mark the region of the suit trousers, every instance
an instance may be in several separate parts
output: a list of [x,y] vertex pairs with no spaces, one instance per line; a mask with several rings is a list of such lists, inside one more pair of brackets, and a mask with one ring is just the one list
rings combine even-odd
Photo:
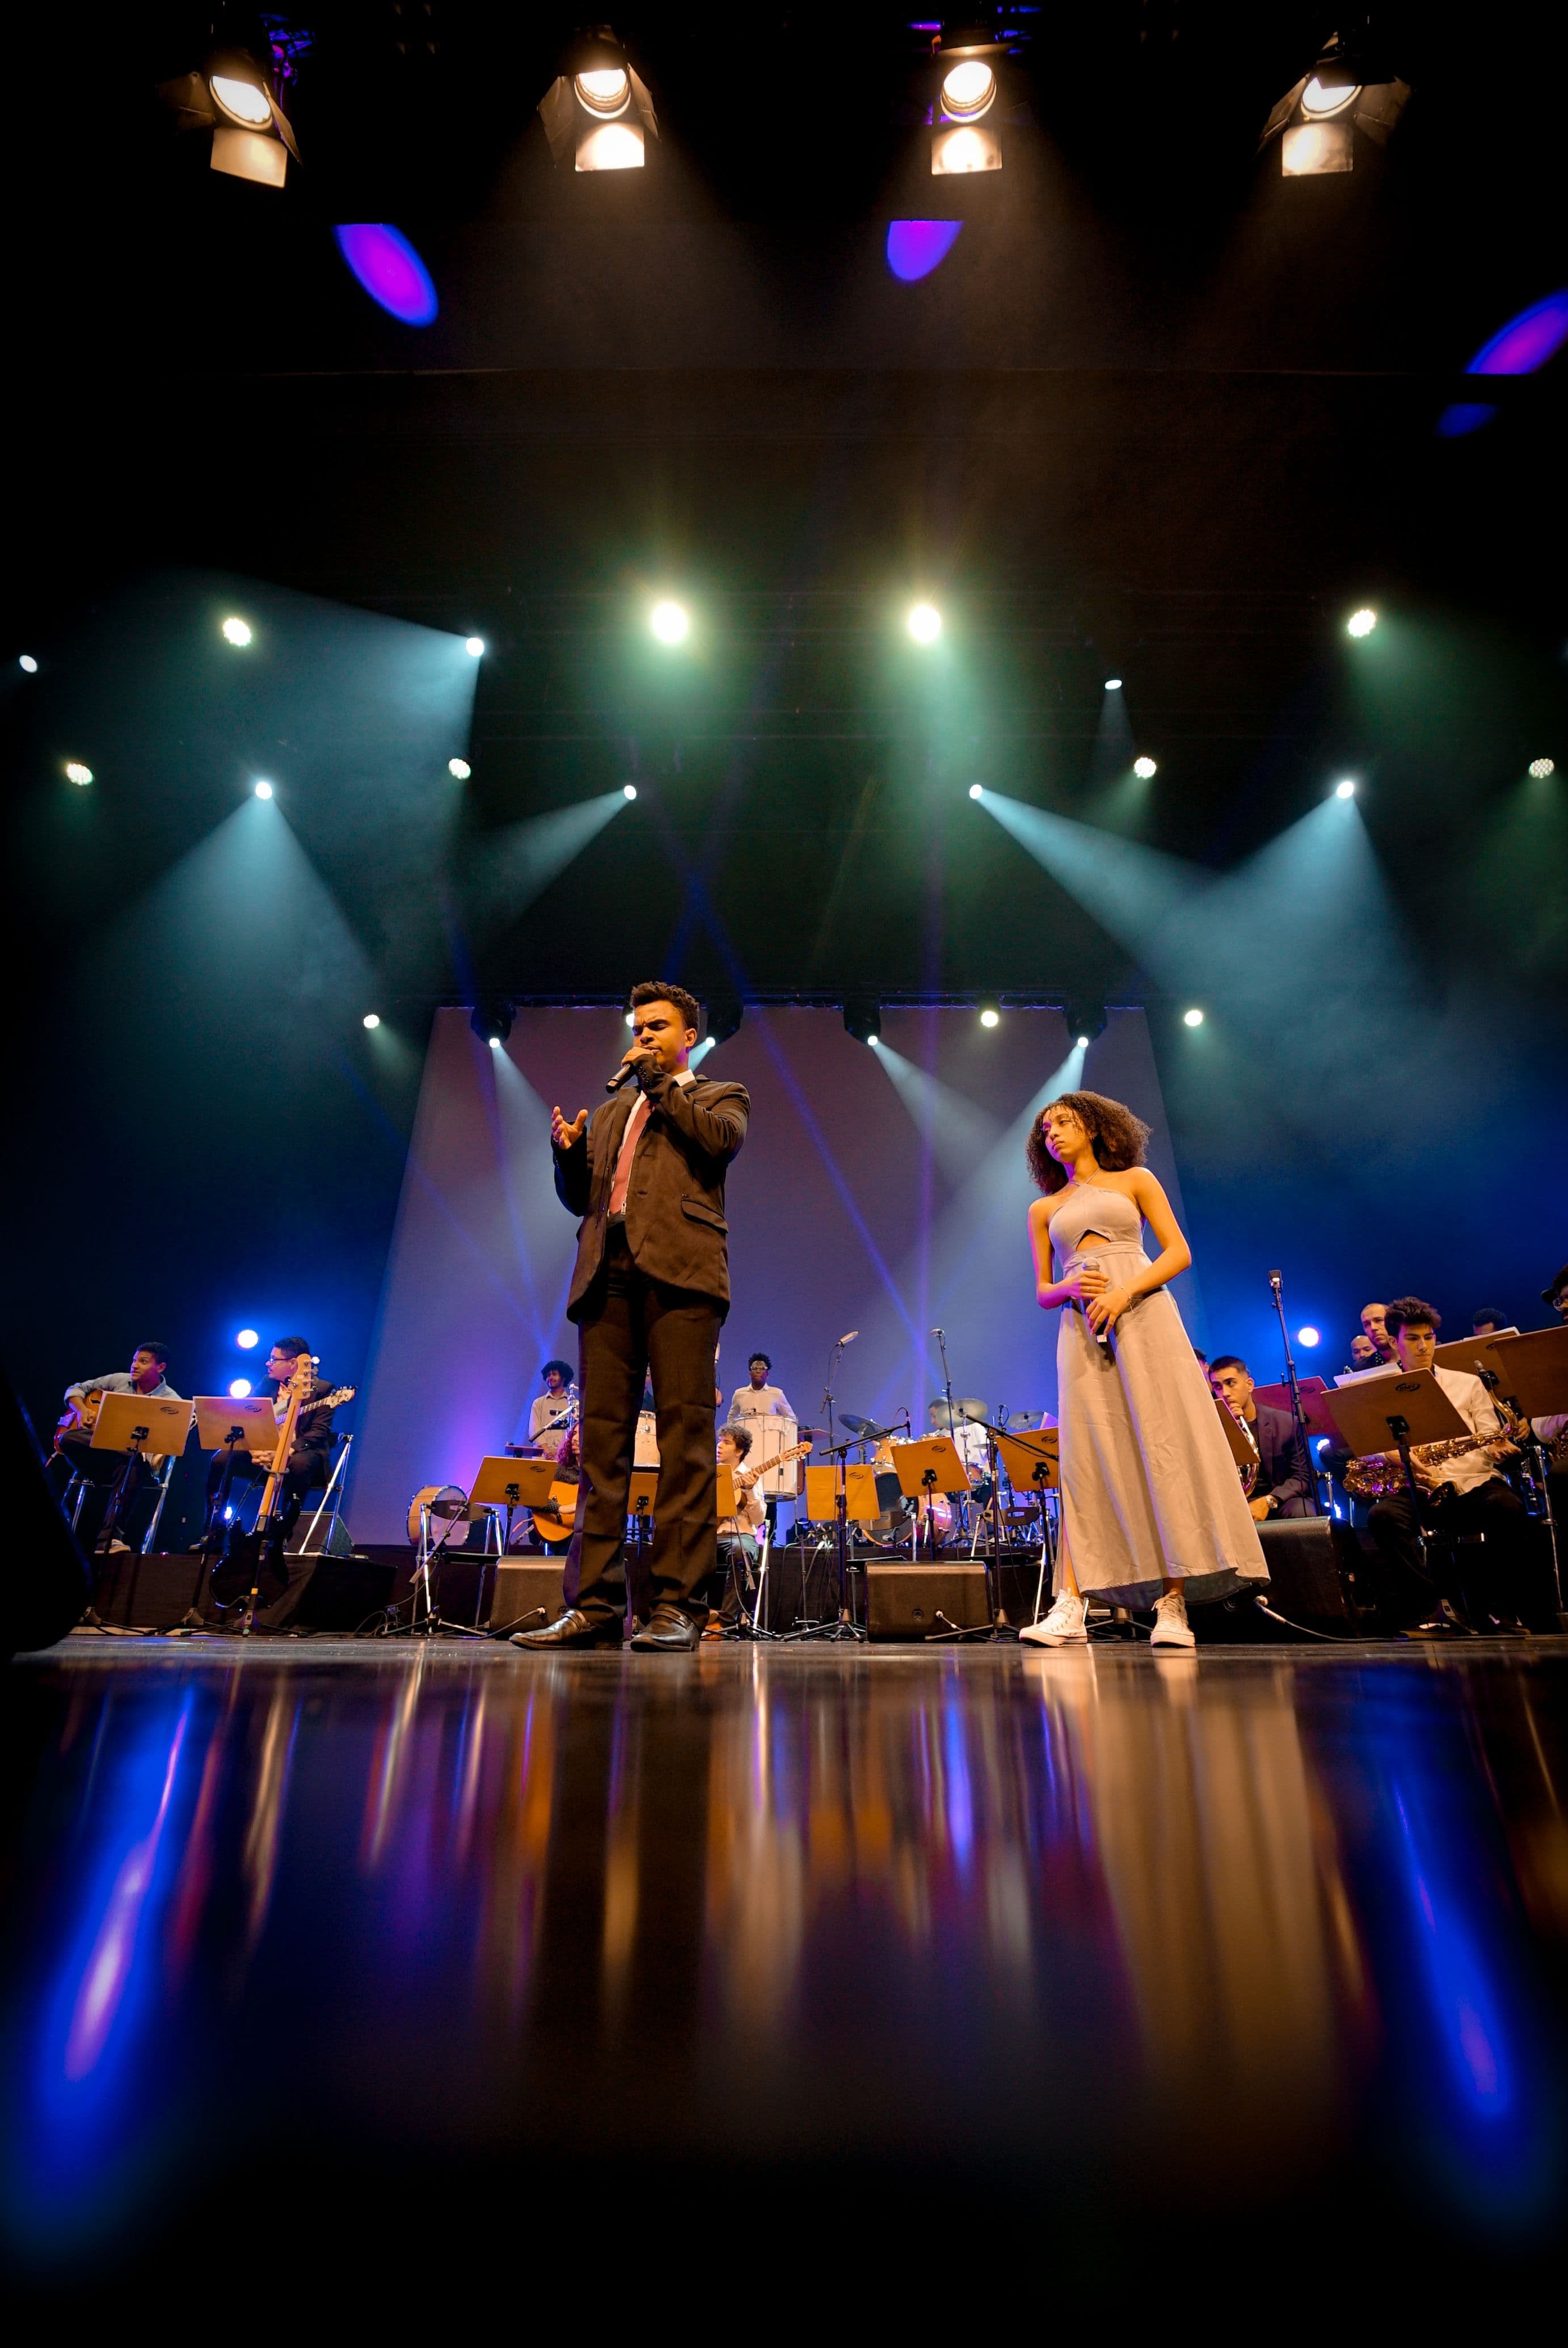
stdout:
[[716,1566],[716,1481],[714,1361],[723,1312],[718,1299],[651,1280],[637,1270],[620,1223],[607,1235],[605,1253],[579,1319],[580,1457],[586,1492],[564,1578],[565,1601],[596,1621],[620,1617],[626,1606],[625,1531],[635,1429],[647,1375],[651,1372],[660,1453],[653,1538],[643,1588],[633,1593],[638,1615],[668,1602],[704,1621],[708,1611],[702,1590]]

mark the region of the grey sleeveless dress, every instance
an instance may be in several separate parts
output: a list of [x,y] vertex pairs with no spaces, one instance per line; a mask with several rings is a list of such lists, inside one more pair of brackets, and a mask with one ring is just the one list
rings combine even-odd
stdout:
[[[1068,1304],[1060,1314],[1058,1361],[1062,1516],[1072,1568],[1081,1591],[1136,1609],[1153,1606],[1165,1577],[1182,1580],[1188,1601],[1203,1603],[1268,1583],[1262,1549],[1212,1396],[1173,1298],[1164,1288],[1138,1298],[1114,1324],[1108,1351],[1094,1338],[1081,1306]],[[1123,1285],[1147,1266],[1137,1205],[1120,1191],[1086,1184],[1071,1189],[1050,1220],[1050,1236],[1062,1275],[1097,1262],[1112,1285]]]

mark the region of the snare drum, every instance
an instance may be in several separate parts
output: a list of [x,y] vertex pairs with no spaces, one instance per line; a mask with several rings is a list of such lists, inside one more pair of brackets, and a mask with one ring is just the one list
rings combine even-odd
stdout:
[[[407,1537],[411,1546],[417,1547],[421,1540],[424,1513],[428,1510],[434,1545],[448,1545],[455,1527],[470,1523],[479,1512],[471,1509],[466,1496],[458,1487],[421,1487],[410,1502],[406,1522]],[[466,1532],[458,1536],[459,1540],[466,1538]]]

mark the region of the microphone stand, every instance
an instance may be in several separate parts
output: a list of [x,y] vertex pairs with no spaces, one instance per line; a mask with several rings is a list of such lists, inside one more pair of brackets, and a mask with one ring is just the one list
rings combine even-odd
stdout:
[[1307,1486],[1311,1512],[1316,1518],[1324,1514],[1316,1464],[1311,1454],[1298,1381],[1290,1344],[1283,1303],[1282,1275],[1278,1270],[1270,1271],[1268,1277],[1281,1333],[1292,1414],[1296,1427],[1296,1447]]
[[846,1457],[848,1445],[842,1447],[845,1457],[840,1457],[835,1437],[833,1388],[845,1340],[839,1340],[834,1347],[822,1405],[827,1419],[829,1442],[828,1456],[836,1459],[835,1498],[835,1543],[838,1607],[838,1628],[855,1628],[848,1606],[848,1552],[846,1479]]

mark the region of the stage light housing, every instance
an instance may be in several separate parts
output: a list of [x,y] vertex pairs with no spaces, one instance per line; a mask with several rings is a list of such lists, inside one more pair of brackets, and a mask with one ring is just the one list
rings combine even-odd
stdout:
[[465,781],[470,778],[472,771],[471,767],[467,761],[460,757],[453,757],[448,761],[447,771],[454,779]]
[[259,1343],[259,1334],[254,1328],[245,1327],[236,1333],[235,1343],[240,1349],[249,1351],[254,1349]]
[[362,1023],[364,1027],[368,1031],[374,1031],[379,1028],[381,1022],[379,1015],[374,1012],[364,1014]]
[[634,69],[621,43],[608,26],[600,26],[577,41],[562,60],[562,70],[538,107],[554,163],[559,168],[570,157],[577,173],[594,173],[642,168],[646,164],[648,141],[659,139],[657,117],[647,88]]
[[638,796],[637,787],[630,782],[622,786],[622,798],[628,802],[634,801]]
[[228,644],[237,648],[248,646],[252,641],[252,630],[244,620],[237,616],[229,616],[222,622],[221,633]]
[[942,622],[940,613],[929,602],[920,602],[914,606],[907,614],[906,623],[908,633],[915,642],[924,646],[935,642],[941,633]]
[[514,1005],[507,997],[482,995],[476,1002],[470,1014],[470,1027],[475,1035],[494,1049],[500,1049],[511,1034],[514,1017]]
[[1321,1342],[1320,1331],[1314,1324],[1304,1324],[1296,1331],[1296,1341],[1304,1349],[1315,1349]]
[[671,599],[665,599],[655,604],[650,615],[649,625],[658,642],[672,646],[685,641],[690,632],[690,617],[683,606]]
[[1378,624],[1378,613],[1370,607],[1360,607],[1350,614],[1346,623],[1346,632],[1352,639],[1360,640],[1369,636]]
[[210,54],[200,69],[160,85],[159,95],[173,110],[180,131],[210,130],[210,168],[224,174],[277,189],[284,187],[290,157],[301,160],[294,133],[279,103],[272,65],[250,51],[231,49]]
[[242,1377],[239,1377],[231,1381],[228,1389],[229,1395],[234,1398],[246,1398],[252,1393],[251,1380]]
[[1086,1049],[1105,1031],[1108,1014],[1102,1003],[1090,998],[1072,998],[1063,1005],[1066,1022],[1079,1049]]
[[979,1011],[979,1023],[983,1028],[995,1029],[999,1024],[999,1011],[995,1005],[986,1005]]
[[1157,762],[1152,757],[1143,754],[1133,760],[1132,772],[1139,779],[1147,780],[1153,778],[1157,771]]
[[1183,1014],[1183,1024],[1189,1029],[1197,1029],[1204,1024],[1204,1014],[1202,1009],[1195,1006],[1188,1009]]
[[705,1042],[710,1046],[716,1046],[731,1039],[739,1030],[743,1021],[744,1006],[740,997],[732,992],[720,990],[709,994],[705,1005]]
[[1335,796],[1338,800],[1347,801],[1354,798],[1357,788],[1355,781],[1351,778],[1346,778],[1337,782],[1335,788]]
[[471,658],[477,659],[482,657],[487,648],[485,639],[477,635],[471,635],[465,641],[465,650]]
[[1532,759],[1529,764],[1528,772],[1531,778],[1536,779],[1543,779],[1552,776],[1555,770],[1554,761],[1550,757],[1542,757]]
[[254,797],[264,801],[272,800],[274,796],[274,786],[268,780],[262,779],[257,781],[254,786]]
[[82,787],[89,786],[94,780],[93,771],[87,765],[73,761],[66,764],[64,770],[67,778],[74,784]]
[[1104,685],[1104,690],[1108,692],[1118,692],[1122,689],[1123,680],[1119,676],[1112,676],[1105,679]]
[[37,660],[30,654],[25,654],[20,655],[18,664],[24,672],[29,675],[36,674],[38,667]]
[[968,787],[968,796],[971,801],[978,801],[983,797],[983,786],[977,781]]
[[1410,95],[1409,86],[1393,75],[1389,60],[1363,36],[1350,41],[1336,34],[1317,59],[1272,110],[1259,139],[1259,153],[1276,136],[1280,139],[1282,176],[1296,178],[1349,172],[1354,169],[1356,132],[1386,145]]
[[937,81],[930,108],[931,137],[931,170],[934,176],[966,176],[1001,170],[1004,156],[995,111],[1000,89],[999,67],[1007,52],[1004,43],[960,37],[952,43],[938,42],[931,55]]
[[880,1006],[876,998],[866,995],[858,995],[846,999],[844,1009],[844,1023],[847,1033],[854,1038],[870,1046],[876,1046],[880,1041]]

